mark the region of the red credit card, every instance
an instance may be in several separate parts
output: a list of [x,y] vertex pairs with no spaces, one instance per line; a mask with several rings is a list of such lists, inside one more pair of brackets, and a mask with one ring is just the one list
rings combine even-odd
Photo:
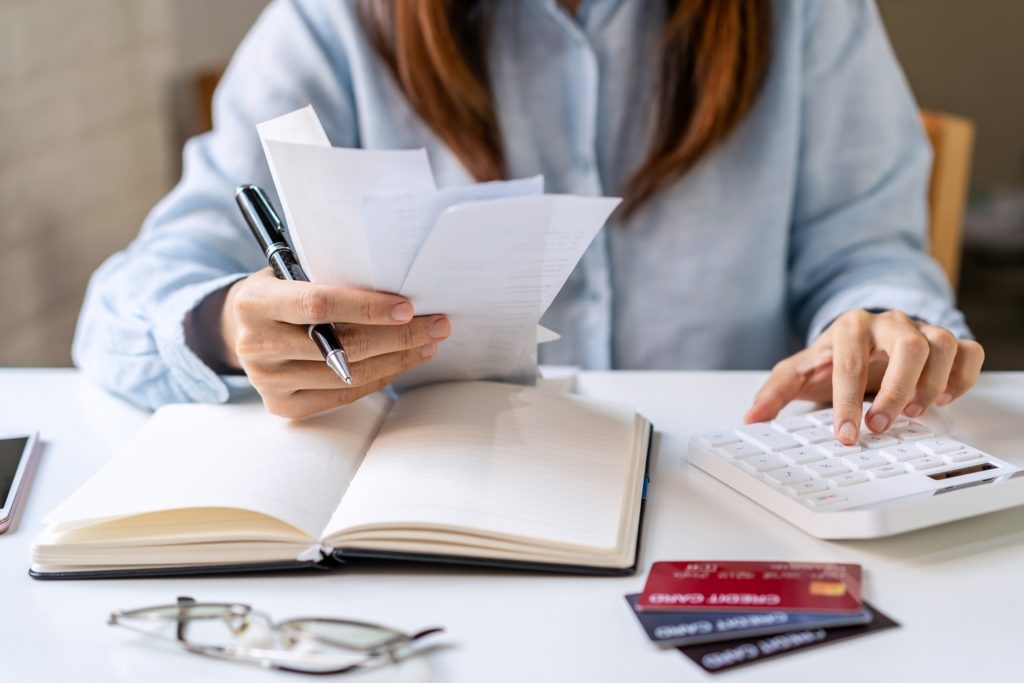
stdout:
[[747,612],[761,610],[770,611],[854,612],[861,609],[861,566],[853,564],[722,561],[657,562],[652,566],[643,592],[637,602],[637,608],[645,610],[683,610],[712,611],[741,610]]

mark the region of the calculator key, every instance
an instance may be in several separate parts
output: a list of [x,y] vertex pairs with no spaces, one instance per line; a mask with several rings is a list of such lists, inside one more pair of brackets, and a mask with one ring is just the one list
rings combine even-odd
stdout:
[[913,470],[917,471],[929,469],[946,464],[940,457],[930,456],[909,461],[905,464]]
[[845,456],[842,459],[853,468],[860,469],[867,469],[883,465],[888,464],[888,460],[875,451],[865,451]]
[[961,462],[976,459],[982,456],[982,452],[970,447],[965,446],[957,450],[950,452],[944,453],[943,457],[946,461],[951,463],[956,462]]
[[909,422],[907,425],[891,429],[892,434],[901,440],[906,441],[914,441],[932,436],[935,434],[922,424],[915,422]]
[[828,477],[839,474],[843,474],[849,471],[849,467],[841,461],[836,459],[828,459],[821,461],[807,464],[805,467],[811,473],[821,477]]
[[818,450],[827,455],[836,456],[842,456],[859,452],[863,449],[858,445],[846,445],[837,440],[828,442],[817,445]]
[[788,449],[780,452],[777,454],[787,462],[794,465],[802,465],[811,462],[822,460],[825,456],[814,448],[809,446]]
[[721,431],[699,436],[697,440],[700,445],[709,448],[714,448],[738,442],[740,440],[732,431]]
[[766,479],[770,482],[777,485],[787,485],[810,481],[809,475],[800,468],[789,467],[785,467],[780,469],[776,469],[765,474]]
[[808,413],[806,416],[810,421],[819,426],[826,426],[832,428],[834,420],[833,410],[829,408]]
[[761,454],[763,455],[742,459],[741,464],[746,468],[752,472],[765,472],[785,467],[785,463],[777,456],[773,454]]
[[884,434],[864,433],[860,439],[860,444],[865,448],[870,448],[877,449],[898,444],[898,439],[889,434]]
[[903,465],[897,464],[888,464],[886,465],[868,470],[869,475],[875,478],[886,478],[902,474],[906,471]]
[[792,435],[796,440],[805,445],[811,445],[835,439],[835,434],[832,426],[824,427],[819,426],[813,428],[793,433]]
[[764,452],[751,444],[744,442],[738,442],[718,448],[718,452],[728,459],[737,460],[761,454]]
[[833,486],[844,487],[863,483],[868,481],[868,476],[862,472],[851,472],[849,473],[831,477],[828,481],[832,483]]
[[777,430],[764,422],[743,427],[736,430],[738,436],[744,440],[754,444],[765,451],[780,451],[800,445],[792,437]]
[[848,500],[846,497],[834,492],[827,493],[824,493],[812,495],[805,499],[814,507],[824,507],[837,504]]
[[772,426],[781,432],[790,433],[810,428],[816,426],[804,415],[796,415],[794,416],[779,417],[772,421]]
[[919,458],[926,455],[912,443],[902,443],[894,446],[882,448],[881,452],[888,457],[898,462],[902,462]]
[[940,455],[944,453],[954,451],[964,447],[963,444],[952,439],[944,437],[930,437],[914,442],[917,447],[929,455]]
[[801,496],[826,491],[828,490],[828,486],[825,480],[811,480],[789,486],[787,490],[794,495]]

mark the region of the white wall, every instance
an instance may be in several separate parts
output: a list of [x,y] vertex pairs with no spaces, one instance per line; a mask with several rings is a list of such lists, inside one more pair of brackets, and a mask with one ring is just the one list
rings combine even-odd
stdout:
[[70,365],[70,341],[88,277],[107,256],[124,246],[135,236],[147,212],[173,185],[178,167],[170,100],[175,82],[194,70],[224,64],[262,6],[264,0],[0,0],[0,322],[0,365]]

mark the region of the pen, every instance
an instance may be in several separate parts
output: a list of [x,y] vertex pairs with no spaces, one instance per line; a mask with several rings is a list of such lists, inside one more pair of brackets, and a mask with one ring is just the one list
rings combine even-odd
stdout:
[[[283,235],[283,225],[263,190],[256,185],[242,185],[236,188],[235,199],[249,227],[278,279],[308,282],[307,277]],[[329,367],[347,384],[352,384],[351,371],[346,353],[333,325],[329,323],[309,324],[308,335],[320,351]]]

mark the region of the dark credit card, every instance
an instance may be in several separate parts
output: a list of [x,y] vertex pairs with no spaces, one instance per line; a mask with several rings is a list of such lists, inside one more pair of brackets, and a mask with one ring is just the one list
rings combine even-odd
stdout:
[[821,613],[776,611],[758,612],[714,612],[637,610],[636,603],[640,594],[625,595],[628,603],[650,639],[660,647],[672,647],[801,630],[865,624],[871,621],[873,615],[865,609],[854,613]]
[[872,615],[872,621],[866,625],[818,629],[808,629],[773,635],[686,646],[677,649],[709,673],[717,673],[805,650],[896,627],[900,625],[864,601],[863,605]]

